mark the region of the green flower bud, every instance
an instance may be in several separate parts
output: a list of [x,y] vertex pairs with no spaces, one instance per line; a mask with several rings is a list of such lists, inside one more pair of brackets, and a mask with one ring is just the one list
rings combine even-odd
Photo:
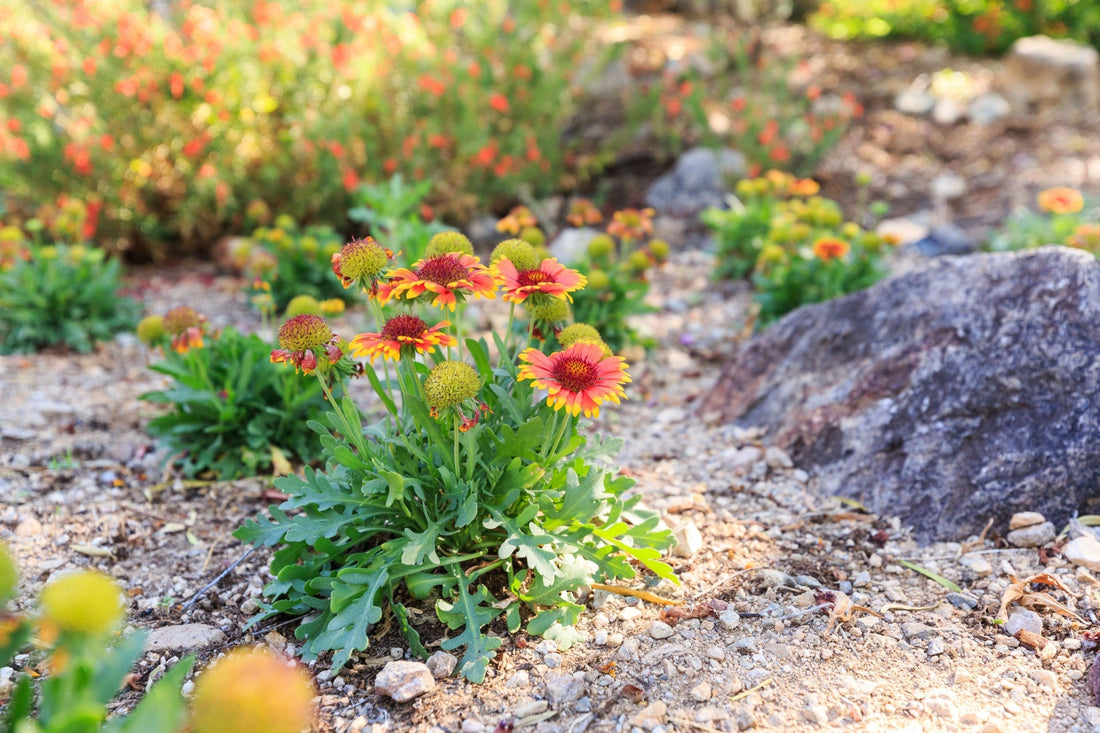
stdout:
[[588,275],[588,288],[595,292],[601,292],[607,290],[610,286],[610,279],[608,275],[604,270],[598,269],[592,269]]
[[5,545],[0,544],[0,602],[12,595],[18,583],[18,569],[14,559]]
[[604,259],[613,255],[615,251],[615,241],[610,235],[604,234],[598,234],[588,243],[587,250],[590,257],[594,259]]
[[114,630],[124,615],[120,588],[112,578],[101,573],[92,571],[78,571],[59,578],[48,584],[41,593],[40,600],[44,617],[63,631],[90,634],[108,633]]
[[490,262],[495,263],[502,258],[507,258],[519,272],[538,268],[541,261],[533,245],[522,239],[514,238],[503,241],[495,247],[490,256]]
[[434,235],[429,242],[425,250],[425,258],[448,253],[457,253],[473,255],[474,251],[472,244],[466,236],[456,231],[444,231]]
[[306,314],[318,316],[322,313],[321,304],[312,296],[307,294],[303,294],[294,297],[289,302],[286,307],[284,315],[286,318]]
[[457,406],[467,400],[474,398],[481,389],[482,381],[476,369],[468,364],[457,361],[444,361],[432,368],[424,384],[425,398],[433,414],[442,409]]
[[633,251],[628,260],[628,264],[631,270],[637,273],[645,272],[653,263],[645,252],[640,250]]
[[526,227],[519,233],[519,238],[529,243],[533,246],[538,247],[544,245],[546,241],[546,237],[543,231],[537,227]]
[[661,239],[653,239],[648,244],[648,248],[650,252],[658,262],[663,262],[667,261],[670,252],[670,248],[667,242]]
[[136,330],[136,334],[138,338],[143,344],[152,345],[160,340],[166,333],[164,316],[158,315],[149,315],[142,319],[137,325]]

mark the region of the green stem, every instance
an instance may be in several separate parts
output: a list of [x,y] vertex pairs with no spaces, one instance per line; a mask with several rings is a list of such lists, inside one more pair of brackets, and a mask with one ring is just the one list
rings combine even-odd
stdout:
[[342,406],[338,404],[323,375],[319,372],[315,372],[316,376],[329,403],[343,425],[345,438],[353,443],[361,455],[367,455],[366,446],[363,441],[363,437],[361,432],[354,429],[348,421],[344,414]]
[[513,328],[516,305],[514,301],[510,303],[509,317],[505,333],[504,346],[504,354],[499,355],[502,361],[506,359],[514,361],[511,351],[512,332]]
[[454,433],[453,450],[453,457],[454,461],[453,468],[454,474],[456,478],[460,476],[460,417],[456,410],[454,415],[453,426]]
[[567,425],[573,420],[563,407],[560,411],[561,420],[556,430],[552,443],[550,443],[551,449],[544,457],[548,458],[556,454],[560,442],[564,434]]

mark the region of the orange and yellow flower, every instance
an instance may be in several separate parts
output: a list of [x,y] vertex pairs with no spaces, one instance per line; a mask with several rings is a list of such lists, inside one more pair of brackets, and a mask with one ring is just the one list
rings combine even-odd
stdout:
[[639,209],[628,208],[615,212],[612,216],[612,220],[607,227],[607,233],[620,238],[630,240],[638,240],[653,234],[654,229],[652,220],[655,214],[654,208]]
[[537,227],[538,223],[537,219],[528,207],[520,205],[513,208],[506,216],[499,220],[496,226],[498,231],[513,234],[518,234],[526,228]]
[[834,259],[840,259],[846,256],[850,250],[850,244],[846,241],[841,239],[830,237],[827,237],[816,240],[813,244],[812,249],[815,256],[824,262],[828,262]]
[[378,287],[378,300],[383,304],[393,298],[415,299],[425,295],[431,297],[433,306],[454,311],[458,302],[470,294],[491,299],[495,297],[497,282],[488,268],[481,264],[478,257],[456,252],[449,252],[423,259],[414,264],[412,269],[402,268],[392,272],[388,281]]
[[[324,320],[317,316],[309,314],[302,314],[289,319],[283,324],[278,333],[278,341],[281,348],[272,351],[270,357],[272,363],[289,363],[304,374],[308,374],[319,367],[323,369],[336,363],[344,356],[339,344],[340,340]],[[322,354],[327,360],[327,365],[318,362],[317,355]]]
[[584,287],[587,281],[585,277],[578,272],[565,267],[554,258],[545,258],[537,268],[520,270],[506,257],[501,257],[493,267],[493,271],[501,280],[504,289],[503,300],[519,304],[531,296],[538,298],[538,294],[572,301],[570,293]]
[[599,345],[589,342],[577,342],[563,350],[548,356],[531,347],[520,354],[521,365],[518,374],[519,380],[531,380],[535,387],[549,391],[547,402],[554,410],[564,409],[576,417],[583,411],[586,417],[598,417],[600,405],[606,401],[618,403],[626,396],[623,385],[631,381],[626,371],[625,361],[621,357],[607,356]]
[[1100,224],[1082,224],[1077,227],[1073,233],[1066,241],[1068,246],[1088,251],[1100,255]]
[[598,208],[588,199],[581,198],[573,201],[570,206],[566,220],[573,226],[578,227],[600,223],[603,217]]
[[1068,214],[1080,212],[1083,208],[1085,202],[1080,192],[1075,189],[1067,187],[1054,187],[1043,191],[1038,194],[1037,201],[1040,208],[1047,212],[1055,214]]
[[352,354],[357,357],[369,357],[372,363],[378,355],[396,362],[404,355],[432,353],[436,346],[447,347],[456,346],[457,340],[452,336],[441,331],[452,324],[444,320],[431,327],[422,319],[413,315],[404,314],[388,318],[379,333],[367,333],[359,334],[351,340]]

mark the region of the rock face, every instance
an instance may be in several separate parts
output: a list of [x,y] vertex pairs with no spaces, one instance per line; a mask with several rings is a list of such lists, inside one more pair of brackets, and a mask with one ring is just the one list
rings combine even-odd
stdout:
[[790,452],[796,464],[816,475],[821,493],[856,498],[875,512],[901,516],[920,540],[957,539],[979,532],[991,516],[1003,533],[1014,511],[1039,511],[1060,527],[1072,512],[1100,493],[1100,262],[1086,253],[1056,246],[1027,252],[944,258],[860,293],[794,312],[748,343],[729,365],[698,411],[704,418],[767,428],[773,441]]
[[740,152],[730,149],[716,151],[706,148],[694,148],[682,154],[678,159],[673,170],[657,179],[646,192],[646,203],[657,210],[659,214],[684,218],[694,218],[703,210],[711,207],[726,208],[727,181],[734,181],[743,177],[747,170],[744,156]]
[[1002,81],[1006,94],[1015,114],[1023,116],[1057,114],[1061,120],[1080,121],[1090,119],[1100,112],[1100,54],[1092,47],[1066,40],[1057,40],[1043,36],[1034,36],[1017,39],[1005,57]]

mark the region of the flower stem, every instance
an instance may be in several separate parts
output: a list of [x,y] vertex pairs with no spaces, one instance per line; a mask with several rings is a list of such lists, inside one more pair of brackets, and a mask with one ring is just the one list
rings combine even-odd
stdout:
[[453,458],[454,460],[453,469],[456,479],[459,475],[460,447],[460,417],[456,410],[453,419],[454,438],[453,449]]
[[502,361],[506,358],[510,361],[514,361],[511,351],[511,347],[512,335],[516,305],[514,301],[510,302],[509,317],[505,333],[504,346],[505,353],[500,355]]

